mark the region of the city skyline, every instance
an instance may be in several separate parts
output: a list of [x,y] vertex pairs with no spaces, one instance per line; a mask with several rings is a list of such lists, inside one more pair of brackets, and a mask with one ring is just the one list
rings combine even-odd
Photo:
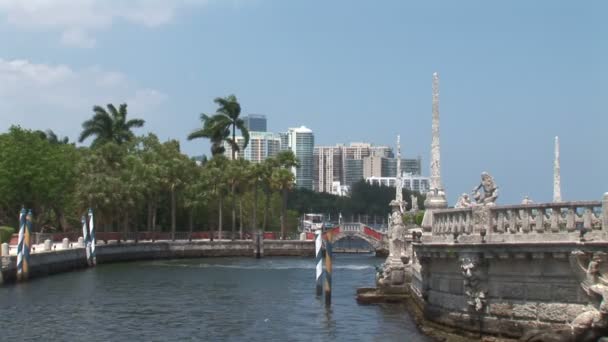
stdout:
[[[603,97],[607,90],[608,69],[606,64],[608,25],[604,19],[608,4],[593,1],[585,7],[548,1],[487,4],[483,2],[415,4],[389,0],[382,5],[339,1],[327,4],[316,1],[286,3],[278,1],[168,1],[145,7],[134,1],[119,14],[100,0],[80,4],[58,1],[27,7],[15,2],[0,2],[0,32],[5,38],[0,57],[0,132],[14,124],[33,129],[51,130],[74,141],[94,105],[128,102],[130,116],[146,119],[146,125],[135,133],[155,132],[162,139],[178,139],[187,155],[209,154],[209,144],[200,140],[189,142],[184,137],[200,126],[199,113],[214,113],[213,97],[235,94],[243,106],[243,113],[264,113],[269,119],[269,132],[306,125],[315,132],[316,145],[330,145],[338,142],[365,141],[392,146],[394,136],[401,133],[404,155],[421,154],[424,174],[428,174],[431,118],[431,73],[441,73],[441,106],[442,180],[451,206],[459,195],[478,184],[481,171],[492,173],[501,189],[499,204],[516,204],[527,194],[537,202],[548,202],[553,198],[553,137],[560,136],[562,200],[598,199],[608,186],[608,161],[603,156],[603,129],[608,123]],[[235,25],[220,25],[228,19]]]

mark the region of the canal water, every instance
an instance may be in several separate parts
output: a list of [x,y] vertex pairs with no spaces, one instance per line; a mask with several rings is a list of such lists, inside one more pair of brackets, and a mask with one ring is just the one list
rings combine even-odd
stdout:
[[100,265],[95,268],[36,279],[26,283],[0,287],[0,340],[5,341],[301,341],[431,341],[418,331],[402,305],[395,304],[375,305],[357,305],[355,298],[355,288],[374,286],[374,267],[383,261],[370,255],[354,255],[340,254],[335,256],[333,304],[329,310],[325,308],[323,300],[314,296],[314,266],[311,258],[217,258],[153,261]]

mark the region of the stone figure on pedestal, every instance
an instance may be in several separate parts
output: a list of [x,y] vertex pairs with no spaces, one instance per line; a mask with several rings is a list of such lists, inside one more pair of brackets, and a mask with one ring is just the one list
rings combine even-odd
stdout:
[[[477,204],[488,205],[495,205],[496,200],[498,196],[498,187],[495,182],[492,176],[486,172],[482,172],[481,177],[481,183],[472,191],[474,199],[476,200]],[[483,189],[483,192],[479,191]]]

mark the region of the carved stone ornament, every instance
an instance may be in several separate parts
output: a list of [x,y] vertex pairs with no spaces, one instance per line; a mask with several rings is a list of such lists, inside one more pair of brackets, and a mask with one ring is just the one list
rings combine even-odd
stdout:
[[477,312],[481,312],[486,305],[486,298],[487,292],[482,285],[482,272],[480,268],[480,259],[476,256],[465,256],[460,258],[461,268],[462,275],[464,279],[464,291],[467,298],[467,302],[469,309],[473,309]]

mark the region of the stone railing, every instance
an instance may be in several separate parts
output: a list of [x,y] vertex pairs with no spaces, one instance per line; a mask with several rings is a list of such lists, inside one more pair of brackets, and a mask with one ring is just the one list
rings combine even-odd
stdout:
[[[502,206],[476,206],[464,208],[437,210],[433,212],[432,240],[437,242],[447,239],[468,241],[467,236],[476,236],[482,241],[507,241],[516,236],[521,237],[525,240],[539,241],[543,240],[570,240],[580,235],[581,240],[588,232],[590,236],[597,232],[608,233],[608,193],[602,201],[584,201]],[[535,234],[535,238],[530,237]]]

